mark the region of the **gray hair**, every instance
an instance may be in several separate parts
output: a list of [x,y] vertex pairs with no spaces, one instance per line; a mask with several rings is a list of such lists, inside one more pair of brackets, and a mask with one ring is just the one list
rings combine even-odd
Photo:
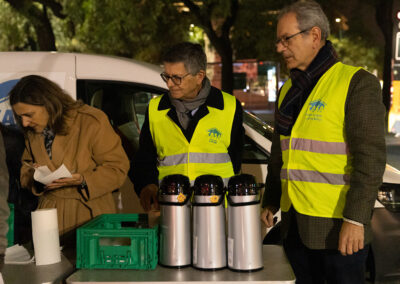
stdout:
[[330,27],[329,22],[326,16],[321,7],[317,2],[310,0],[304,1],[299,1],[292,4],[283,8],[278,16],[278,20],[288,13],[294,13],[296,16],[300,31],[313,28],[314,27],[319,27],[321,31],[321,36],[322,40],[326,40],[330,34]]
[[197,74],[201,70],[206,71],[207,65],[207,58],[205,53],[201,45],[193,43],[187,42],[183,42],[172,46],[163,56],[161,61],[169,63],[174,63],[183,62],[184,65],[187,71],[193,75]]

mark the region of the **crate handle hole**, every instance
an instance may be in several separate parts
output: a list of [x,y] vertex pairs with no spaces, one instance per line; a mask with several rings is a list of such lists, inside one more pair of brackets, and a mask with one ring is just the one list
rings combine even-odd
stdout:
[[149,228],[147,220],[141,220],[137,221],[125,221],[121,222],[121,228]]
[[99,241],[99,245],[102,246],[130,246],[131,244],[131,238],[127,237],[108,237],[106,238],[100,238]]

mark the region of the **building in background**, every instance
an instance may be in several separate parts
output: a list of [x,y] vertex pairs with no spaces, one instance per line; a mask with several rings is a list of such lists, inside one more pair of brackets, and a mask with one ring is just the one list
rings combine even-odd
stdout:
[[[236,60],[233,65],[234,77],[234,89],[233,93],[239,100],[242,104],[243,108],[247,110],[273,110],[278,90],[278,81],[279,67],[278,63],[266,61],[257,61],[256,59]],[[221,88],[221,62],[208,62],[207,75],[210,80],[212,85],[218,88]]]

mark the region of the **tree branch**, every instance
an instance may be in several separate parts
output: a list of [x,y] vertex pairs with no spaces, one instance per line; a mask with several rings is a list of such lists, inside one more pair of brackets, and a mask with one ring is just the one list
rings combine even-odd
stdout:
[[64,19],[66,18],[66,15],[62,13],[63,7],[61,4],[55,1],[49,0],[34,0],[34,2],[37,2],[42,4],[43,5],[48,7],[52,10],[53,14],[59,18]]
[[222,34],[229,35],[230,30],[234,23],[236,19],[238,8],[238,0],[231,0],[230,10],[230,14],[225,20],[222,26]]
[[193,1],[189,0],[183,0],[184,4],[188,7],[193,14],[197,20],[200,26],[203,28],[210,39],[211,43],[219,40],[219,38],[212,26],[211,19],[211,15],[209,9],[207,9],[207,11],[206,15],[209,15],[203,17],[201,10]]
[[45,51],[56,50],[54,33],[49,19],[46,12],[46,6],[43,6],[43,10],[34,5],[32,1],[28,0],[5,0],[19,13],[28,19],[34,28],[38,43],[39,49]]

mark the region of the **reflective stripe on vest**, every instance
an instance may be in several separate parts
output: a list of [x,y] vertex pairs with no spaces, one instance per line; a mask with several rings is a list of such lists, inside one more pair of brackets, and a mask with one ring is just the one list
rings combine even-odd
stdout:
[[[332,154],[338,154],[347,155],[348,151],[346,143],[342,142],[332,142],[318,141],[309,139],[297,138],[292,139],[291,149],[295,150],[299,150],[317,153]],[[282,151],[287,150],[289,146],[290,139],[283,139],[281,142],[281,147]]]
[[209,113],[199,120],[190,142],[187,141],[181,130],[172,120],[167,114],[170,109],[164,110],[158,110],[158,106],[161,99],[161,96],[151,100],[149,106],[149,115],[150,131],[157,150],[158,162],[159,180],[168,175],[175,174],[182,174],[188,176],[192,184],[196,177],[205,174],[212,174],[221,176],[226,184],[230,177],[234,175],[232,162],[228,153],[228,148],[230,144],[231,132],[234,117],[236,109],[236,100],[234,96],[222,92],[224,105],[224,109],[220,110],[212,107],[208,107]]
[[[346,194],[349,188],[349,180],[352,169],[351,160],[344,135],[344,113],[349,84],[354,74],[360,69],[340,63],[336,63],[319,80],[307,99],[294,125],[290,136],[281,136],[281,145],[283,165],[281,171],[282,190],[281,205],[282,211],[288,211],[292,204],[299,213],[312,216],[341,218],[345,203]],[[282,88],[279,99],[278,108],[291,86],[290,79]]]
[[295,181],[299,181],[319,183],[325,183],[335,185],[349,185],[349,175],[345,174],[340,174],[324,173],[315,171],[303,170],[282,170],[280,175],[281,179],[287,180],[290,175],[290,180]]
[[229,154],[225,153],[189,153],[189,156],[186,152],[182,154],[167,156],[163,159],[164,160],[159,161],[159,165],[162,166],[171,166],[180,164],[184,164],[188,162],[195,163],[227,163],[231,161],[230,158]]

